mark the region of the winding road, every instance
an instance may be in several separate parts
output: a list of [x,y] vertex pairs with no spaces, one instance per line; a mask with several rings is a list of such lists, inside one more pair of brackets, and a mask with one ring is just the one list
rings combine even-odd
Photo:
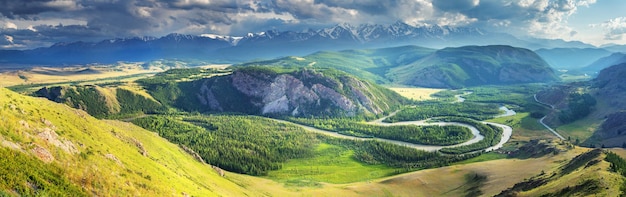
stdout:
[[[332,131],[324,130],[304,125],[283,120],[273,119],[276,121],[288,124],[292,124],[300,127],[306,130],[330,136],[340,138],[354,140],[376,140],[413,148],[420,150],[428,151],[432,152],[437,151],[443,148],[462,146],[476,143],[484,139],[484,136],[473,126],[467,124],[454,122],[426,122],[429,120],[411,121],[407,121],[391,123],[386,123],[382,121],[387,118],[395,115],[399,111],[396,111],[382,118],[368,122],[368,124],[387,126],[408,125],[427,126],[431,126],[435,125],[440,126],[447,126],[451,125],[462,126],[470,129],[471,132],[474,137],[468,141],[458,144],[446,146],[430,145],[418,144],[400,141],[381,138],[365,138],[345,135]],[[486,148],[485,151],[492,151],[501,148],[510,138],[512,134],[512,128],[509,126],[501,124],[483,121],[482,123],[496,126],[502,128],[503,130],[502,136],[500,142],[494,146]],[[454,97],[456,97],[458,102],[462,102],[465,100],[459,95]],[[515,113],[513,110],[513,116]]]
[[[564,140],[566,139],[557,132],[546,124],[544,123],[544,119],[548,116],[546,115],[540,119],[539,122],[542,125],[550,131],[555,135],[562,140]],[[551,109],[555,109],[555,106],[547,103],[544,103],[538,100],[536,94],[534,94],[534,100],[538,103],[549,106]]]

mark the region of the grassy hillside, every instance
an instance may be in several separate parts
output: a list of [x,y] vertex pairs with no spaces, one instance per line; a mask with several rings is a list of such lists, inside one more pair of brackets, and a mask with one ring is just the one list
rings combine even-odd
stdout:
[[[517,183],[512,187],[502,192],[497,196],[589,196],[593,195],[600,196],[615,196],[626,195],[623,190],[626,178],[620,173],[625,164],[624,160],[611,153],[604,152],[598,148],[594,150],[589,150],[569,160],[561,162],[559,166],[548,171],[544,171],[522,182]],[[621,167],[610,167],[616,165],[617,163]]]
[[131,114],[144,113],[153,113],[165,110],[165,107],[144,92],[135,88],[125,87],[119,87],[113,86],[105,87],[93,85],[87,86],[65,86],[45,87],[34,93],[34,95],[47,98],[53,101],[66,104],[75,108],[84,110],[93,116],[101,118],[106,117],[123,117]]
[[98,120],[81,111],[40,98],[32,98],[17,94],[2,88],[0,92],[0,128],[1,160],[0,171],[23,172],[21,173],[1,173],[12,178],[0,180],[0,190],[7,194],[34,195],[53,195],[57,192],[90,195],[161,195],[165,194],[178,195],[210,196],[219,195],[237,196],[254,194],[222,177],[209,165],[198,162],[181,148],[154,134],[128,123]]

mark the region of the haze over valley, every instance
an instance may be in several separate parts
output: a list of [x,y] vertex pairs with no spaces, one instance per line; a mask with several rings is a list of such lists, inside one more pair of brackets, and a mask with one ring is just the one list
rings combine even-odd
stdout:
[[0,3],[0,196],[626,196],[626,18],[622,14],[626,3],[615,0],[534,0],[526,1],[482,0],[349,1],[178,1],[142,0],[120,1],[62,0],[23,1],[9,0]]

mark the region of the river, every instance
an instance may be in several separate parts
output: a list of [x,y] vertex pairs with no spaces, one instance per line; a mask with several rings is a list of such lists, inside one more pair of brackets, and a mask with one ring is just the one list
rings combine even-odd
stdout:
[[[448,125],[462,126],[470,129],[473,136],[471,140],[458,144],[445,146],[418,144],[381,138],[364,138],[340,134],[336,132],[319,129],[304,125],[283,120],[273,119],[283,123],[296,125],[306,130],[334,137],[353,140],[376,140],[413,148],[420,150],[429,151],[433,152],[447,147],[454,147],[467,145],[479,142],[484,139],[484,136],[473,126],[467,124],[454,122],[428,122],[428,120],[410,121],[406,121],[391,123],[386,123],[382,121],[387,118],[395,115],[399,111],[395,111],[387,116],[368,122],[370,124],[384,126],[410,125],[423,126],[431,126],[435,125],[442,126],[450,126]],[[512,132],[512,128],[509,126],[501,124],[483,121],[482,123],[497,126],[503,129],[502,137],[499,143],[494,146],[486,148],[485,151],[492,151],[501,148],[511,138]],[[508,116],[517,114],[513,111],[503,106],[499,109],[503,109],[506,113],[498,116]],[[465,99],[460,96],[471,94],[471,92],[459,95],[455,95],[457,102],[463,102]]]

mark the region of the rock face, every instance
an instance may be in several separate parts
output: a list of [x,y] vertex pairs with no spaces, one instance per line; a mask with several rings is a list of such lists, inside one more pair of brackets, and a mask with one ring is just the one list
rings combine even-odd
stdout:
[[[206,79],[200,82],[197,95],[199,102],[211,111],[227,111],[244,112],[250,109],[237,109],[238,107],[247,106],[254,109],[248,112],[258,114],[305,116],[322,116],[343,115],[352,116],[360,114],[380,114],[398,102],[389,98],[397,95],[387,95],[395,93],[385,91],[380,87],[344,74],[328,73],[307,69],[284,73],[277,73],[265,68],[256,67],[240,69],[228,76]],[[234,102],[232,94],[246,99],[239,99],[244,102],[237,106],[230,105],[229,102]]]

